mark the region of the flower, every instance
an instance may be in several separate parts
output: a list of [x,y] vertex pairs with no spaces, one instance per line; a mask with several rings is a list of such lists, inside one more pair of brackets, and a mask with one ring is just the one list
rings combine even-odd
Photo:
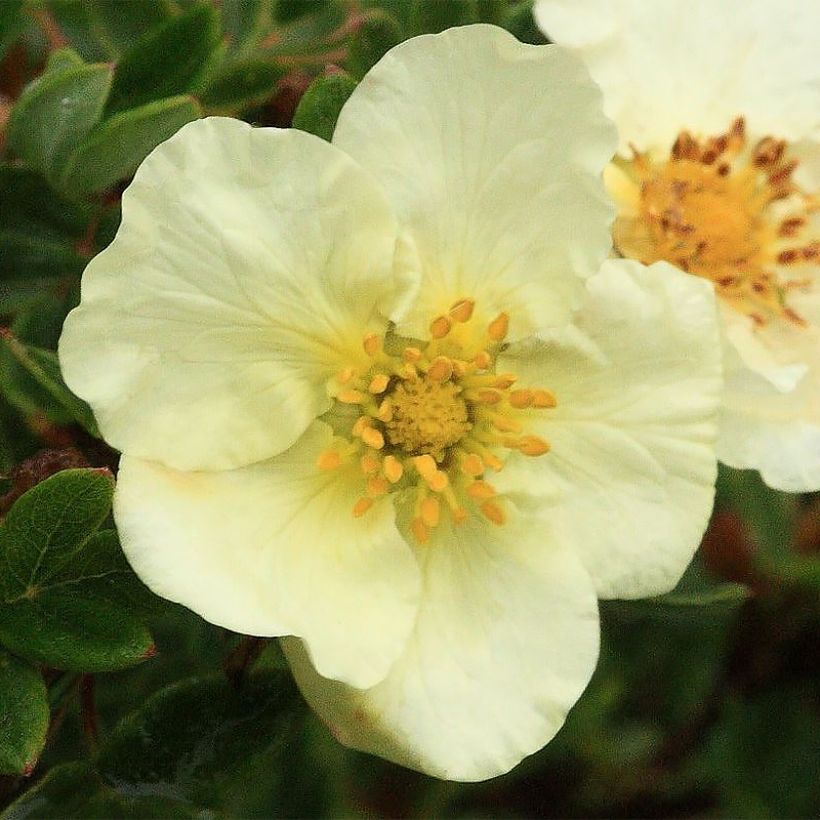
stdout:
[[220,117],[190,124],[148,156],[123,197],[123,223],[112,245],[92,261],[84,275],[81,304],[66,321],[59,352],[67,383],[93,406],[106,440],[123,451],[114,510],[124,550],[135,570],[154,591],[238,632],[287,637],[283,645],[305,697],[345,743],[442,777],[472,781],[503,773],[552,738],[594,671],[599,635],[596,595],[636,597],[669,590],[687,565],[704,527],[713,497],[717,400],[721,381],[718,327],[708,286],[661,264],[608,261],[610,210],[600,176],[615,141],[596,89],[578,60],[560,48],[524,46],[499,29],[477,25],[413,39],[393,49],[361,82],[341,113],[332,145],[299,131],[258,128]]
[[813,34],[820,22],[820,6],[810,0],[790,0],[785,4],[668,0],[650,6],[638,0],[581,3],[570,0],[537,0],[534,14],[549,38],[578,52],[605,93],[605,109],[619,128],[620,151],[607,172],[608,187],[618,207],[613,239],[621,255],[645,262],[665,260],[712,283],[718,298],[724,335],[726,382],[718,443],[718,458],[732,467],[757,469],[769,486],[788,491],[820,490],[820,222],[820,73]]

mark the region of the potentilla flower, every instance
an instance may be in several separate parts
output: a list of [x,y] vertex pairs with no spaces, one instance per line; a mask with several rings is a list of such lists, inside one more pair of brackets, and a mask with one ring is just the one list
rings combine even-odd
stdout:
[[770,486],[789,491],[820,490],[820,220],[820,71],[813,34],[820,23],[820,6],[811,0],[790,0],[784,3],[664,0],[651,6],[639,0],[608,1],[538,0],[534,9],[540,26],[551,39],[578,52],[605,93],[605,109],[619,127],[620,151],[607,172],[607,184],[618,209],[613,238],[620,255],[646,262],[665,260],[713,284],[723,319],[726,383],[718,444],[718,457],[732,467],[757,469]]
[[631,261],[608,261],[610,209],[600,175],[614,148],[614,131],[603,115],[599,93],[578,60],[557,47],[527,47],[493,26],[474,26],[411,40],[392,50],[365,78],[343,109],[332,145],[299,131],[258,128],[220,117],[192,123],[149,155],[123,197],[123,223],[112,245],[91,262],[84,276],[81,305],[68,318],[59,350],[66,380],[93,407],[107,441],[123,451],[114,513],[126,555],[154,591],[240,633],[287,637],[284,648],[308,700],[343,742],[442,777],[473,781],[503,773],[551,739],[588,682],[599,650],[596,595],[631,597],[659,593],[673,586],[691,557],[711,507],[716,463],[713,450],[721,375],[718,330],[709,286],[661,263],[648,269]]

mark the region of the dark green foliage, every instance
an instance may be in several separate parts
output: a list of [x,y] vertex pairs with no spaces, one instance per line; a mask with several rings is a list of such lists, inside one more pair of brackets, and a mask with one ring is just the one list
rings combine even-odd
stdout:
[[293,126],[330,141],[341,109],[356,87],[356,82],[350,76],[343,73],[335,73],[323,77],[317,78],[303,96],[294,116]]
[[396,18],[387,12],[379,9],[375,9],[365,17],[350,44],[347,65],[353,75],[360,78],[391,48],[403,40],[401,25]]
[[44,746],[49,718],[49,712],[46,687],[41,675],[35,668],[0,649],[0,774],[21,774],[32,770]]

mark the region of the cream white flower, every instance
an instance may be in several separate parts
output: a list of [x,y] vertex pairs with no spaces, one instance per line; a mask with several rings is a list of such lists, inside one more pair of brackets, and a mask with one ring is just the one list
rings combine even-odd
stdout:
[[820,219],[820,69],[814,35],[820,24],[820,5],[812,0],[788,0],[775,4],[759,0],[661,0],[651,4],[638,0],[538,0],[534,9],[539,26],[553,41],[577,50],[604,91],[605,109],[619,127],[620,150],[606,177],[619,212],[614,231],[615,244],[622,255],[649,263],[661,259],[713,282],[723,317],[726,381],[718,446],[718,457],[732,467],[758,469],[769,486],[788,491],[820,490]]
[[690,559],[711,507],[716,464],[713,448],[721,375],[717,320],[708,286],[663,264],[647,268],[630,261],[607,261],[611,212],[600,176],[614,149],[614,131],[602,113],[600,94],[577,59],[557,47],[526,47],[498,28],[475,26],[410,40],[395,48],[367,75],[342,111],[332,145],[295,130],[260,129],[217,117],[189,124],[149,156],[124,195],[122,227],[112,245],[91,262],[84,276],[81,304],[67,320],[59,351],[68,385],[92,404],[106,439],[123,451],[114,510],[124,549],[137,572],[156,592],[240,633],[283,636],[286,653],[308,701],[345,743],[445,778],[476,780],[503,773],[551,739],[588,682],[599,650],[596,595],[633,597],[671,589]]

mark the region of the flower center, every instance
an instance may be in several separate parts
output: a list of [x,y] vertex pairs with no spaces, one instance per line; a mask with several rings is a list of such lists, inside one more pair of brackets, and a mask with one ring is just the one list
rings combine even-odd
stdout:
[[496,373],[496,362],[506,336],[510,318],[503,312],[486,327],[475,326],[473,300],[461,299],[429,325],[429,340],[408,343],[389,332],[383,337],[369,333],[362,342],[371,364],[365,368],[347,368],[337,375],[331,387],[338,405],[351,405],[359,410],[347,435],[337,436],[333,446],[319,456],[318,468],[329,471],[352,459],[357,459],[363,482],[363,493],[352,509],[354,517],[365,515],[377,498],[402,489],[411,492],[412,510],[411,530],[418,543],[426,543],[443,514],[449,514],[456,524],[464,521],[472,508],[496,525],[505,523],[504,504],[484,475],[488,470],[499,471],[504,466],[503,451],[515,450],[532,458],[546,454],[550,445],[537,435],[521,435],[529,415],[557,406],[552,393],[542,389],[513,389],[516,375]]
[[761,327],[776,317],[802,327],[806,322],[787,305],[788,291],[808,285],[807,279],[793,276],[794,268],[815,263],[820,256],[820,240],[805,236],[810,214],[818,208],[817,198],[802,191],[792,178],[798,162],[788,157],[787,142],[767,137],[748,148],[743,118],[738,118],[726,133],[699,141],[684,130],[677,138],[668,157],[659,161],[635,151],[631,160],[618,163],[621,174],[614,172],[609,176],[610,188],[620,208],[614,229],[614,242],[620,254],[649,264],[663,259],[690,273],[713,281],[718,295]]

